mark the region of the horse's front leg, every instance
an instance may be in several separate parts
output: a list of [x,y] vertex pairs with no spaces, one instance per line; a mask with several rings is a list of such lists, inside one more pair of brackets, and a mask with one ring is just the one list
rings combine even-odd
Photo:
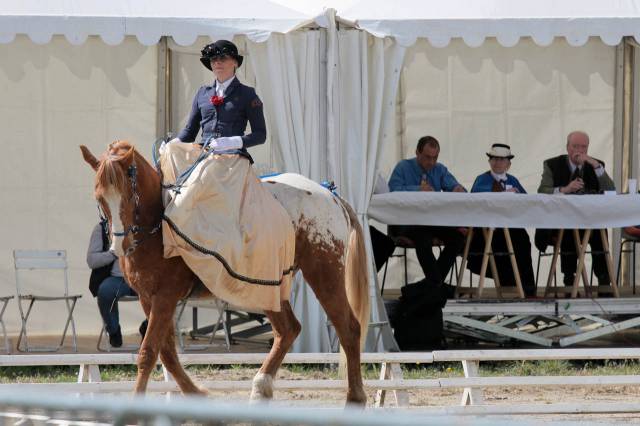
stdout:
[[281,364],[284,357],[301,330],[301,326],[294,314],[288,301],[281,303],[281,312],[266,311],[265,312],[272,326],[274,335],[274,342],[270,352],[253,380],[252,390],[250,399],[253,401],[271,399],[273,395],[273,380],[277,371]]
[[164,339],[160,354],[161,361],[167,370],[172,376],[184,394],[193,394],[208,395],[209,392],[196,386],[187,374],[181,364],[177,354],[175,342],[175,335],[174,322],[165,324],[168,331]]
[[150,375],[155,367],[159,353],[164,344],[167,334],[167,329],[166,324],[172,323],[175,309],[175,303],[170,303],[154,295],[150,302],[141,300],[144,309],[148,316],[148,327],[139,351],[137,363],[138,370],[134,392],[143,394],[146,390]]

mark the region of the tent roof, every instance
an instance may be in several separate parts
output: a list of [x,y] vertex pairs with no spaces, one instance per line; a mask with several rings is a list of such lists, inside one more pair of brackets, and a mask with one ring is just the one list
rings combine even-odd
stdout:
[[312,21],[312,16],[276,3],[270,0],[155,0],[149,1],[133,0],[21,0],[3,2],[0,6],[0,42],[11,42],[17,34],[27,34],[35,43],[48,43],[54,34],[63,34],[73,44],[82,44],[89,35],[99,35],[107,44],[118,44],[128,35],[135,35],[142,44],[149,45],[157,43],[161,36],[171,36],[180,45],[191,45],[199,35],[214,38],[229,38],[237,34],[243,34],[255,41],[265,41],[272,32],[285,33]]
[[571,45],[583,45],[591,36],[599,36],[606,44],[617,45],[623,36],[634,36],[640,41],[640,0],[341,0],[151,0],[21,0],[3,2],[0,6],[0,44],[12,41],[16,34],[27,34],[35,43],[48,43],[54,34],[63,34],[72,44],[81,44],[90,35],[99,35],[107,44],[118,44],[128,35],[134,35],[145,45],[157,43],[161,36],[171,36],[179,45],[191,45],[199,35],[225,39],[240,33],[255,41],[265,41],[272,32],[286,33],[314,21],[323,26],[323,8],[336,8],[339,20],[348,21],[378,37],[395,37],[402,45],[411,45],[419,38],[427,38],[434,46],[446,46],[452,38],[462,38],[469,46],[480,46],[486,37],[496,37],[503,46],[514,46],[521,37],[532,37],[539,45],[548,45],[557,37],[565,37]]
[[436,0],[358,0],[350,6],[337,11],[338,16],[356,23],[358,27],[380,37],[390,36],[396,38],[402,45],[412,45],[417,38],[427,38],[434,46],[446,46],[452,38],[461,37],[469,46],[480,46],[486,37],[496,37],[503,46],[511,46],[517,43],[520,37],[531,37],[540,45],[549,45],[555,37],[565,37],[571,45],[582,45],[592,36],[598,36],[608,45],[617,45],[623,36],[634,36],[640,41],[640,0]]

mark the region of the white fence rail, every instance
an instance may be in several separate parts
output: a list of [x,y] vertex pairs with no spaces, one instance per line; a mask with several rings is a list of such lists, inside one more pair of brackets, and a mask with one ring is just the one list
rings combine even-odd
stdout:
[[47,394],[35,394],[23,392],[0,392],[0,422],[4,423],[4,419],[11,419],[22,424],[74,424],[90,422],[101,423],[110,423],[117,426],[135,423],[165,426],[190,422],[214,425],[242,424],[263,425],[267,424],[324,426],[329,425],[361,426],[430,425],[508,425],[507,421],[479,420],[475,418],[455,418],[450,416],[405,412],[370,412],[352,408],[338,410],[290,408],[279,406],[218,403],[202,397],[173,398],[169,404],[165,399],[156,397],[118,397],[102,395],[92,398],[72,398]]
[[[385,406],[387,392],[391,392],[393,407],[409,407],[409,390],[421,389],[463,388],[461,406],[456,409],[483,412],[505,412],[505,407],[485,405],[483,388],[507,387],[560,386],[640,386],[640,375],[562,376],[527,376],[483,377],[479,375],[479,364],[483,361],[538,360],[565,360],[640,359],[640,348],[602,349],[555,349],[469,350],[393,353],[367,353],[362,355],[362,362],[382,365],[379,380],[365,380],[365,387],[376,392],[375,407]],[[102,382],[100,365],[136,364],[137,354],[57,354],[53,355],[0,355],[0,367],[17,366],[79,365],[78,383],[16,384],[0,384],[0,392],[10,392],[13,387],[31,391],[102,393],[107,392],[125,392],[133,389],[133,381]],[[601,404],[592,401],[588,403],[550,404],[528,405],[506,411],[513,413],[522,411],[549,412],[640,412],[640,404]],[[401,364],[431,363],[435,362],[462,362],[465,377],[422,379],[404,379]],[[207,364],[212,365],[237,364],[252,365],[261,363],[266,354],[180,354],[183,365]],[[346,383],[341,380],[308,379],[304,380],[275,380],[275,389],[286,390],[336,390],[346,388]],[[338,353],[287,354],[284,364],[332,364],[338,362]],[[251,380],[222,381],[212,380],[198,383],[211,390],[250,390]],[[153,392],[171,392],[179,389],[166,373],[164,382],[154,381],[149,382],[149,390]]]

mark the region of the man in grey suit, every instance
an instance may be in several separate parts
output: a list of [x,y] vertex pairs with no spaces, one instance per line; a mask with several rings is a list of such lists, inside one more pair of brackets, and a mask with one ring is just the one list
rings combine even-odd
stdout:
[[[614,183],[606,171],[604,162],[588,155],[589,138],[586,132],[580,131],[572,131],[567,137],[566,149],[568,153],[548,159],[544,162],[542,177],[538,192],[542,193],[563,195],[568,194],[578,195],[583,194],[597,194],[610,190],[615,190]],[[572,285],[575,276],[577,259],[574,238],[572,232],[566,232],[561,243],[561,269],[564,275],[563,279],[564,285]],[[599,285],[610,285],[610,278],[606,266],[600,232],[593,231],[589,243],[592,253],[593,265]],[[553,239],[557,234],[557,230],[537,229],[535,239],[535,244],[541,251],[545,251],[546,247],[553,243]]]

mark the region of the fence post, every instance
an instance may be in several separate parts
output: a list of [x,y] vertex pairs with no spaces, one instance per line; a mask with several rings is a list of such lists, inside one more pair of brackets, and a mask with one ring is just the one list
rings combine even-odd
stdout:
[[[478,405],[484,403],[483,393],[482,389],[474,388],[464,388],[461,404],[462,406],[471,405]],[[464,360],[462,361],[464,373],[466,378],[479,376],[479,361],[471,360]]]

